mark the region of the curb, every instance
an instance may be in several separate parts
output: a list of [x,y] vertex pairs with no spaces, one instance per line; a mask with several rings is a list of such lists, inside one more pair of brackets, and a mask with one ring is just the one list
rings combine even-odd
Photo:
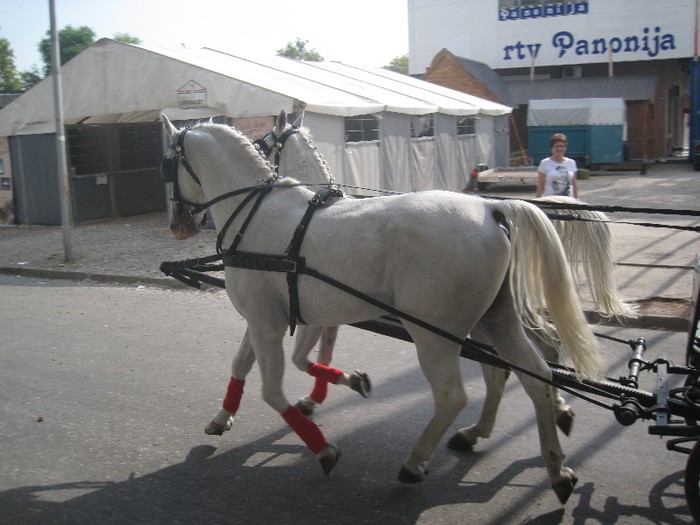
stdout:
[[147,284],[169,288],[178,289],[189,289],[189,287],[175,279],[111,274],[105,274],[63,270],[57,270],[39,269],[19,267],[0,267],[0,274],[36,278],[61,280],[84,281],[86,280],[101,283],[124,284]]
[[[53,270],[18,267],[0,267],[0,275],[11,275],[35,278],[78,281],[91,281],[101,283],[122,284],[126,285],[145,284],[178,290],[188,290],[193,289],[173,278],[161,278],[127,275],[93,273],[65,270]],[[690,322],[687,318],[679,316],[666,316],[650,314],[644,314],[634,318],[627,317],[623,318],[605,318],[593,311],[585,311],[585,316],[589,323],[610,326],[618,326],[624,328],[637,328],[663,330],[682,332],[688,332]]]

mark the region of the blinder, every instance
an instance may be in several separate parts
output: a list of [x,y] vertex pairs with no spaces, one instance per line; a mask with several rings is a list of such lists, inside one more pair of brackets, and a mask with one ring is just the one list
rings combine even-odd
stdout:
[[164,183],[171,183],[175,182],[177,176],[178,164],[178,160],[175,156],[171,156],[165,155],[162,160],[160,168],[161,177]]
[[[189,126],[182,130],[175,145],[171,144],[169,148],[173,151],[167,153],[162,159],[160,168],[161,176],[164,183],[173,183],[173,195],[172,200],[176,207],[177,212],[186,222],[191,223],[194,215],[205,210],[206,207],[198,204],[189,202],[182,198],[179,188],[178,179],[178,174],[179,164],[182,163],[188,173],[197,184],[201,186],[201,182],[192,169],[185,156],[184,149],[184,137],[190,129]],[[202,218],[200,226],[203,226],[208,222],[206,213]],[[193,209],[187,210],[184,205],[191,205]]]

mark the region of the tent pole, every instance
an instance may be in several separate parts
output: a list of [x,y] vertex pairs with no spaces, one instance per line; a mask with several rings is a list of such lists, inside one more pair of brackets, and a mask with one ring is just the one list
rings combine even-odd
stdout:
[[66,152],[66,143],[64,123],[61,77],[60,70],[61,66],[60,61],[59,43],[56,19],[55,0],[49,0],[51,40],[51,54],[53,74],[55,117],[56,126],[55,127],[57,158],[57,167],[61,213],[61,220],[63,236],[64,254],[64,261],[69,262],[73,260],[70,207],[70,189],[68,175]]

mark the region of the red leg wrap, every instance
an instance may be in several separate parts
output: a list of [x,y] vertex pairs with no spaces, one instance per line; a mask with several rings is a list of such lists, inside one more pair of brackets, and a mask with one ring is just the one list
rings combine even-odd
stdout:
[[320,404],[324,401],[327,396],[328,388],[328,382],[324,379],[317,377],[315,381],[314,387],[309,397],[315,402]]
[[244,389],[245,380],[241,380],[231,377],[228,386],[226,395],[223,404],[223,408],[228,412],[234,414],[238,411],[243,393]]
[[326,381],[335,384],[337,384],[339,378],[344,373],[340,370],[328,367],[328,366],[316,363],[310,363],[307,369],[307,373],[312,376]]
[[281,416],[314,454],[318,454],[329,445],[319,427],[312,421],[302,414],[300,410],[290,405]]

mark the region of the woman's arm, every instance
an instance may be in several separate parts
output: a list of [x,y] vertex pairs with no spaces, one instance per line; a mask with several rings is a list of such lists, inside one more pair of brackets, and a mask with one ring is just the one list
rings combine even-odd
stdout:
[[545,174],[542,172],[538,170],[538,179],[536,197],[538,198],[542,196],[544,191],[545,181]]

